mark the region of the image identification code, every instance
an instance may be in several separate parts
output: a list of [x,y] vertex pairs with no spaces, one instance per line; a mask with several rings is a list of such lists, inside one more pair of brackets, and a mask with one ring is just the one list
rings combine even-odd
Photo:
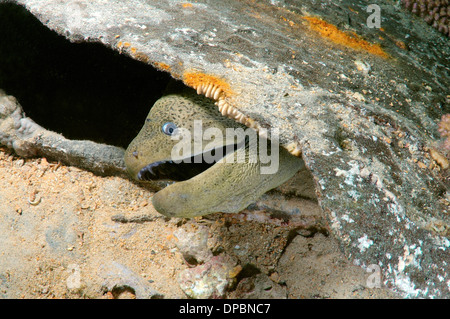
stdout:
[[181,305],[179,309],[179,314],[204,314],[207,316],[209,316],[215,312],[220,312],[226,314],[263,314],[267,314],[270,308],[270,304],[266,303],[256,303],[252,304],[248,303],[225,303],[219,307],[211,305],[210,306],[204,305],[190,305],[187,302],[186,305]]

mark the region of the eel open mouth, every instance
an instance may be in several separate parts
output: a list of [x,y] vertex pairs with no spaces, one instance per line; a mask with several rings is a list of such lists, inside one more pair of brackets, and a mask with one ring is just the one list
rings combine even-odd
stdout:
[[214,165],[216,163],[209,163],[203,162],[197,163],[193,161],[190,163],[180,162],[182,163],[176,163],[171,160],[166,161],[161,161],[152,163],[147,165],[139,171],[137,178],[142,181],[157,180],[162,180],[183,181],[191,178],[201,173]]
[[[139,171],[137,176],[139,180],[143,181],[156,180],[161,180],[184,181],[202,173],[216,164],[220,160],[229,154],[234,152],[238,149],[242,147],[245,143],[237,143],[239,144],[227,145],[206,151],[196,155],[191,156],[179,161],[167,160],[159,161],[148,164]],[[213,161],[205,161],[205,158],[214,159]]]

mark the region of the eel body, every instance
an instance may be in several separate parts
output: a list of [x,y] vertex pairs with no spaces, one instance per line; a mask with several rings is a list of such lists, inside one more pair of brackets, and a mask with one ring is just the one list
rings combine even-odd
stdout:
[[159,99],[151,109],[141,130],[125,151],[125,161],[129,174],[138,181],[155,180],[169,180],[177,181],[158,192],[151,198],[155,209],[162,214],[171,217],[194,217],[216,212],[234,213],[243,210],[267,191],[280,185],[294,175],[304,164],[301,158],[292,155],[285,149],[272,141],[259,137],[255,131],[222,115],[214,104],[212,100],[192,92],[184,92],[176,94],[169,94]]

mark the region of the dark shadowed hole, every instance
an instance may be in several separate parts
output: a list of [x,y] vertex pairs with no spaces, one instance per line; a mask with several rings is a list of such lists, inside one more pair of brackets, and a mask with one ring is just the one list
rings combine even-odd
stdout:
[[73,43],[45,27],[32,15],[22,7],[8,3],[0,3],[0,88],[8,94],[16,97],[28,116],[45,128],[62,134],[69,139],[85,139],[125,147],[138,133],[151,106],[160,97],[171,78],[168,73],[161,72],[146,64],[132,59],[98,43]]
[[237,277],[238,281],[242,280],[240,279],[251,277],[261,273],[261,270],[254,265],[250,263],[244,265],[241,271]]
[[235,288],[240,284],[242,292],[243,291],[249,292],[251,291],[255,288],[254,286],[254,282],[251,278],[261,273],[261,270],[254,265],[250,263],[246,263],[243,267],[241,271],[236,278],[235,286],[234,284],[231,290],[237,289]]
[[125,285],[121,286],[116,286],[112,289],[111,293],[114,299],[135,299],[136,294],[134,289],[132,287]]

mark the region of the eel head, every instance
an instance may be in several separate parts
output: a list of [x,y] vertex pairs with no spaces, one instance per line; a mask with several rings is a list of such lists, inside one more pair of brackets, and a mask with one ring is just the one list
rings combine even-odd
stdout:
[[[215,212],[238,212],[244,209],[267,191],[281,184],[294,175],[303,165],[301,158],[292,155],[282,147],[277,146],[273,154],[278,155],[279,169],[273,174],[261,174],[261,160],[250,161],[248,150],[252,147],[248,133],[227,135],[230,127],[232,132],[249,130],[257,136],[256,131],[222,115],[211,100],[201,95],[187,92],[183,93],[167,95],[158,100],[151,109],[144,125],[139,133],[125,151],[125,161],[129,174],[138,181],[161,180],[171,180],[177,182],[164,188],[152,196],[152,204],[158,212],[171,217],[189,217],[200,216]],[[259,146],[261,138],[255,138]]]
[[[183,181],[191,178],[210,168],[228,152],[242,146],[243,141],[236,138],[228,143],[224,139],[214,138],[218,135],[226,136],[226,128],[246,127],[222,116],[210,99],[196,94],[185,93],[167,95],[157,101],[151,109],[141,130],[137,136],[128,147],[125,154],[125,161],[129,174],[135,179],[140,181],[159,180]],[[205,131],[208,135],[208,128],[213,138],[209,141],[204,141]]]

